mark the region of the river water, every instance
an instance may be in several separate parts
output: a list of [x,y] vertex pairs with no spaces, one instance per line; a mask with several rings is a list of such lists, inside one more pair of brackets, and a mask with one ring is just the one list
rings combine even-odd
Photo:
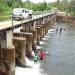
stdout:
[[[43,46],[43,50],[48,50],[49,54],[47,55],[46,56],[44,60],[42,62],[41,60],[42,64],[41,62],[41,68],[42,70],[43,68],[42,73],[49,75],[75,75],[75,27],[68,23],[62,23],[58,24],[54,27],[58,28],[58,29],[57,33],[55,29],[53,32],[54,33],[48,33],[48,38],[45,42],[47,43]],[[60,28],[65,28],[61,31],[61,35],[60,32]]]

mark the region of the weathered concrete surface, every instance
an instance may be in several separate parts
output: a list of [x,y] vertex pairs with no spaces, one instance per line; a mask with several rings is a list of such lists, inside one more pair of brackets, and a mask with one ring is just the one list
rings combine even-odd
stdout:
[[32,21],[34,22],[30,22],[26,24],[23,24],[22,26],[22,30],[23,28],[25,32],[29,32],[30,31],[35,30],[35,25],[36,27],[35,23],[36,25],[36,21]]
[[4,31],[0,32],[0,47],[1,45],[0,52],[0,58],[1,62],[0,60],[1,64],[0,62],[2,72],[1,73],[0,71],[1,75],[4,73],[6,75],[15,75],[15,49],[12,43],[12,30],[7,30],[9,31]]
[[1,63],[1,67],[2,73],[0,75],[2,75],[4,72],[4,75],[15,75],[15,49],[13,45],[12,47],[8,48],[2,48],[0,49],[1,55],[1,59],[0,57],[1,62],[0,65]]
[[50,18],[49,22],[49,26],[48,30],[52,28],[54,24],[52,24],[52,20]]
[[45,24],[41,24],[36,26],[41,28],[41,34],[43,35],[42,39],[48,32],[48,26],[49,28],[48,24],[49,25],[47,21]]
[[36,50],[37,42],[37,30],[33,30],[29,32],[33,34],[32,44],[32,47],[34,51]]
[[74,26],[75,24],[75,16],[68,16],[68,22],[73,24]]
[[46,20],[49,22],[47,22],[48,28],[47,26],[48,30],[51,29],[52,26],[51,21],[50,19]]
[[36,27],[37,33],[37,44],[40,45],[41,35],[41,27]]
[[1,39],[1,48],[8,48],[12,47],[12,38],[13,34],[12,36],[12,30],[8,30],[10,31],[4,31],[0,34],[2,38]]
[[14,31],[13,36],[18,37],[22,37],[26,38],[26,55],[28,56],[32,56],[32,44],[33,34],[32,33],[28,33],[27,31],[27,33],[23,32],[15,32]]
[[75,24],[75,17],[74,16],[70,16],[66,15],[67,16],[57,16],[57,21],[58,23],[63,22],[68,22],[73,24],[74,26]]
[[48,32],[48,24],[49,26],[48,21],[45,25],[45,36]]
[[26,38],[20,37],[13,37],[13,43],[15,47],[15,50],[16,54],[15,52],[16,56],[16,64],[19,66],[25,66],[25,61],[26,63],[25,59],[26,51]]
[[35,28],[40,27],[40,39],[41,41],[44,35],[44,30],[43,32],[44,26],[45,25],[37,25],[37,27]]
[[46,23],[44,24],[40,24],[36,26],[36,28],[40,28],[40,36],[41,34],[43,38],[45,35],[46,28],[45,27]]
[[71,23],[73,23],[74,26],[75,24],[75,20]]
[[[35,52],[36,49],[37,41],[37,30],[30,30],[29,32],[33,34],[32,43],[32,48]],[[23,29],[19,30],[22,32],[27,32]]]
[[68,17],[66,16],[57,16],[57,22],[59,23],[60,22],[64,22],[69,21]]

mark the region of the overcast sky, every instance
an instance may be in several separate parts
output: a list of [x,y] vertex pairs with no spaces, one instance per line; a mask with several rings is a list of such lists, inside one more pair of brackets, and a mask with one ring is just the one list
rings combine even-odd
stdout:
[[[35,3],[46,1],[47,2],[55,2],[57,0],[28,0]],[[21,1],[25,1],[27,0],[23,0]]]

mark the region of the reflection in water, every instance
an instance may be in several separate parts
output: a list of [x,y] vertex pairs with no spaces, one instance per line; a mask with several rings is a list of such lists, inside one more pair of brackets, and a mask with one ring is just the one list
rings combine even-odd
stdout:
[[[49,51],[49,55],[47,56],[46,56],[45,60],[41,61],[42,63],[41,68],[44,68],[44,73],[46,73],[48,75],[75,75],[75,30],[74,26],[73,28],[69,25],[65,23],[63,23],[56,26],[56,28],[60,29],[61,28],[65,28],[66,30],[67,31],[62,30],[62,32],[61,36],[60,36],[59,31],[59,29],[57,33],[56,34],[56,30],[53,34],[50,34],[50,36],[47,41],[45,46],[43,46],[44,51],[45,50],[48,50]],[[60,39],[59,41],[59,36],[60,38]]]

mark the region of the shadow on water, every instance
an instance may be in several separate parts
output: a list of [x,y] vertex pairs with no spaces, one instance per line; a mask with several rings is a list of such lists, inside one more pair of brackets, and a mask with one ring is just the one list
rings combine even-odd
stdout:
[[[43,71],[42,72],[47,74],[48,75],[75,75],[75,27],[71,25],[70,25],[67,23],[60,23],[59,25],[55,25],[57,26],[55,27],[59,29],[56,31],[54,31],[54,33],[50,35],[50,36],[46,42],[46,45],[44,46],[43,47],[44,50],[48,50],[49,51],[49,55],[44,58],[46,59],[40,62],[42,62],[41,65],[41,69],[43,69]],[[64,28],[66,30],[61,30],[61,31],[60,33],[60,28]],[[61,32],[61,36],[60,34]]]

